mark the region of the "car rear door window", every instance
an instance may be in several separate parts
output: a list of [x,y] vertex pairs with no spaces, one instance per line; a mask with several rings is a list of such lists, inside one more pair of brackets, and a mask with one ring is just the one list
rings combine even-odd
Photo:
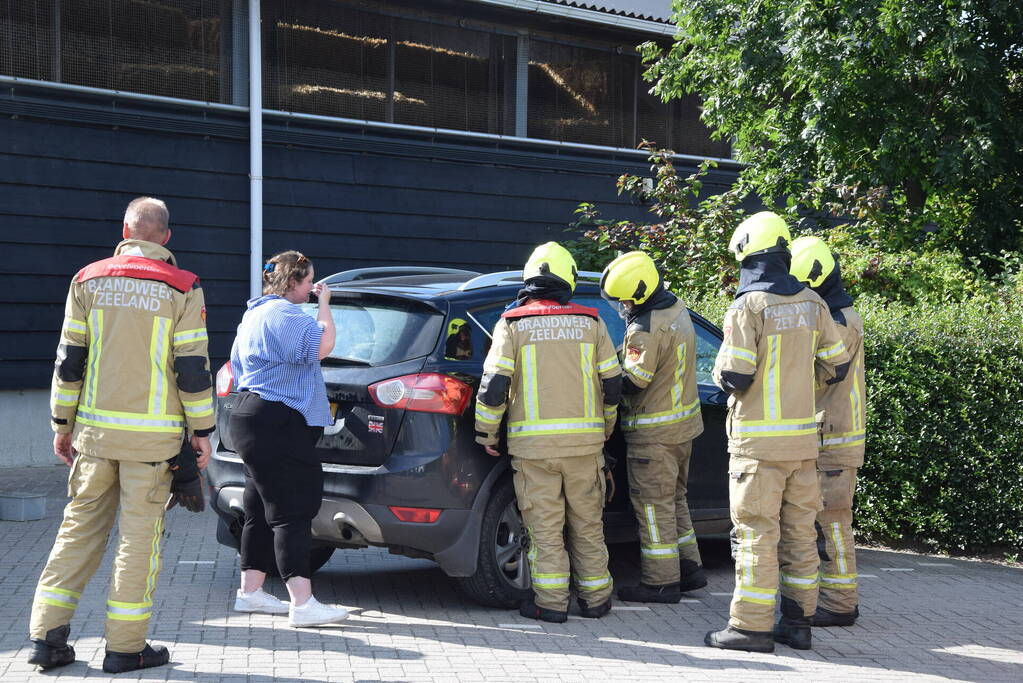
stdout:
[[[624,338],[625,326],[624,322],[618,315],[616,310],[605,300],[598,296],[588,296],[584,295],[572,298],[573,303],[597,309],[600,316],[608,328],[609,334],[616,347],[621,345]],[[471,317],[488,335],[492,334],[495,325],[508,304],[511,300],[493,305],[472,310]]]
[[696,350],[696,373],[697,383],[706,385],[715,386],[711,374],[721,343],[721,339],[708,329],[699,324],[694,324],[697,339]]
[[[697,339],[696,352],[696,376],[698,384],[714,386],[711,374],[721,342],[716,333],[693,319]],[[597,309],[600,316],[607,326],[611,338],[617,349],[623,343],[626,325],[624,320],[619,316],[617,310],[607,301],[598,295],[581,295],[573,298],[572,302]],[[509,301],[475,309],[469,312],[469,317],[489,336]]]
[[619,315],[616,309],[607,301],[599,296],[581,296],[573,299],[572,301],[581,305],[597,309],[600,316],[607,326],[609,334],[616,348],[620,347],[624,341],[625,329],[625,322]]

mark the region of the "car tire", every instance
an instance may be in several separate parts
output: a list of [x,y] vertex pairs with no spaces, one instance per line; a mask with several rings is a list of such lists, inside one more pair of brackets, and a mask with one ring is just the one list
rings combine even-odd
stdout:
[[506,478],[497,485],[485,508],[481,524],[480,539],[475,573],[468,577],[456,577],[455,581],[459,590],[470,599],[485,606],[508,608],[516,607],[532,594],[527,555],[528,537],[516,503],[514,488],[510,478]]

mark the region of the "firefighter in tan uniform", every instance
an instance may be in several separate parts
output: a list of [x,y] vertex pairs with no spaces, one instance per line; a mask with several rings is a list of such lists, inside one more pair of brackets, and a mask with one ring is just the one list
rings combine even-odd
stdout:
[[[742,221],[728,244],[742,266],[735,300],[726,313],[723,326],[724,337],[713,371],[714,382],[731,395],[726,426],[728,437],[730,510],[739,545],[736,561],[736,582],[727,629],[706,634],[705,644],[717,648],[771,652],[776,640],[804,650],[811,646],[810,620],[815,611],[819,568],[814,523],[820,502],[816,468],[818,433],[814,391],[817,381],[842,381],[850,363],[844,344],[823,300],[789,274],[791,237],[783,220],[771,212],[761,212]],[[771,638],[779,583],[781,592],[781,621]]]
[[663,281],[651,257],[639,250],[618,257],[605,268],[601,281],[602,297],[619,304],[628,327],[622,349],[623,381],[622,427],[626,441],[630,495],[640,529],[641,584],[619,588],[618,596],[625,601],[677,603],[684,592],[707,586],[686,497],[692,441],[704,431],[695,376],[695,333],[687,306],[663,286]]
[[[170,657],[166,648],[145,643],[160,565],[160,547],[165,507],[178,503],[196,512],[203,507],[200,473],[209,456],[214,421],[203,296],[197,276],[176,267],[173,255],[163,246],[170,237],[167,208],[159,199],[139,198],[130,203],[125,214],[123,236],[112,257],[89,265],[77,274],[70,285],[52,385],[51,405],[55,455],[71,467],[68,489],[70,500],[47,563],[40,578],[32,609],[30,634],[34,646],[29,662],[48,669],[74,662],[74,650],[68,643],[69,625],[85,586],[98,567],[119,507],[119,539],[106,608],[104,672],[115,673],[165,664]],[[186,430],[192,435],[189,447],[181,448]]]
[[863,465],[865,446],[865,381],[863,355],[863,321],[852,306],[853,300],[844,289],[839,264],[824,242],[816,237],[802,237],[793,242],[791,273],[799,280],[807,283],[824,299],[843,339],[851,364],[844,381],[818,386],[816,403],[823,416],[818,472],[823,508],[817,515],[818,538],[823,537],[818,604],[813,620],[813,626],[851,626],[859,616],[855,546],[852,524],[852,508],[858,468]]
[[517,501],[529,534],[530,546],[528,553],[534,598],[521,604],[520,613],[525,617],[558,623],[566,621],[571,578],[576,586],[582,617],[600,618],[610,610],[612,590],[602,519],[606,488],[602,446],[614,429],[620,395],[621,371],[612,341],[596,310],[571,303],[577,275],[575,263],[568,251],[552,241],[535,249],[523,271],[524,286],[514,307],[506,311],[495,326],[492,345],[487,357],[476,406],[476,439],[495,457],[502,418],[507,414],[507,444],[511,455]]

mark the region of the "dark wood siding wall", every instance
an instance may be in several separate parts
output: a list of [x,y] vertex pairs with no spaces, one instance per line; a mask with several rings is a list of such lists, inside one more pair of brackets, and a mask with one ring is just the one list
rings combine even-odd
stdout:
[[[168,202],[174,234],[169,245],[183,267],[200,274],[207,300],[211,351],[216,366],[225,359],[248,292],[248,135],[247,114],[18,85],[0,90],[0,389],[48,387],[69,278],[84,264],[108,256],[119,239],[124,207],[131,198],[147,193]],[[613,180],[624,171],[645,172],[646,164],[634,155],[559,149],[528,143],[474,139],[445,134],[419,134],[331,122],[268,116],[265,123],[264,254],[297,248],[314,260],[319,276],[350,268],[394,264],[438,265],[486,271],[518,268],[536,243],[566,238],[564,229],[579,201],[596,201],[613,217],[640,217],[645,210],[616,195]],[[717,176],[722,185],[732,177],[728,170]]]

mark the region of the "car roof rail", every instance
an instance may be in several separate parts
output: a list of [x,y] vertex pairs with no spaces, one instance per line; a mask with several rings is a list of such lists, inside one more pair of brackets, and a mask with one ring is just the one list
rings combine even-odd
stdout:
[[[518,281],[522,281],[522,270],[515,271],[506,271],[487,273],[462,283],[457,290],[464,291],[479,289]],[[602,276],[601,273],[590,271],[581,271],[577,273],[578,280],[593,280],[599,282]]]
[[419,275],[441,275],[466,276],[474,277],[480,274],[476,271],[438,267],[412,266],[395,266],[391,267],[371,267],[348,270],[332,274],[321,280],[324,284],[331,284],[392,277]]

